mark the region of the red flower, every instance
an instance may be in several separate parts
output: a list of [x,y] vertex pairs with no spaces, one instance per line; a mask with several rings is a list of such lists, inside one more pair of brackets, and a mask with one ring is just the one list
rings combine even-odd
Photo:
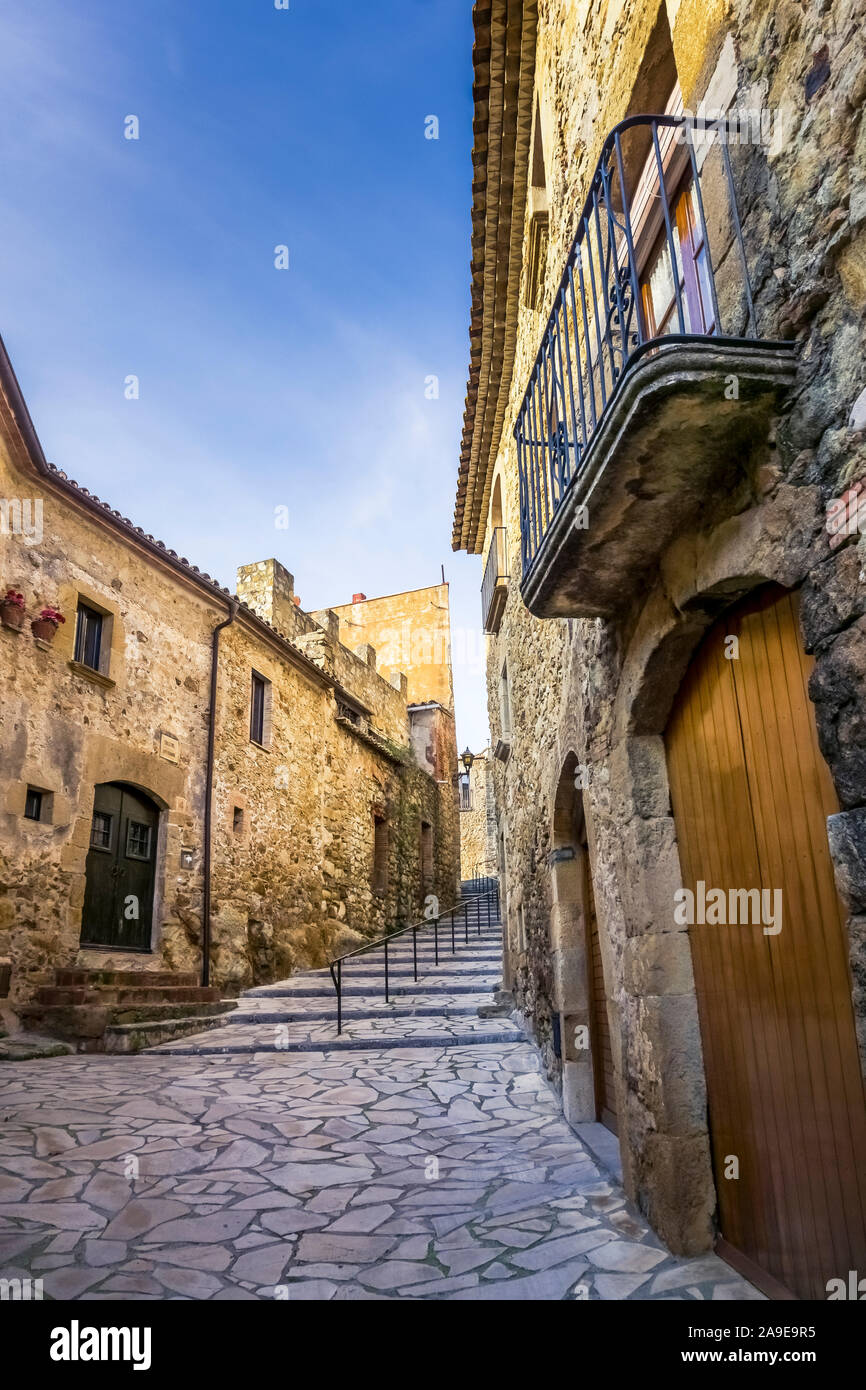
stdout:
[[42,609],[39,616],[40,620],[52,622],[56,626],[61,623],[65,623],[65,618],[58,609],[49,606]]
[[17,607],[24,608],[25,602],[23,594],[10,588],[6,593],[3,602]]

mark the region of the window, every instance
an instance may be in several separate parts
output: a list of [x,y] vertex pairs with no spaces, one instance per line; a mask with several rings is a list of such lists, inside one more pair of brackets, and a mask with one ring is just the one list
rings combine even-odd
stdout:
[[270,682],[253,670],[251,680],[251,704],[250,727],[250,741],[265,747],[267,731],[268,698]]
[[470,779],[468,773],[462,773],[460,779],[460,811],[471,810],[471,796]]
[[433,883],[434,875],[434,836],[432,824],[422,821],[420,838],[421,880],[422,892],[426,893]]
[[671,225],[676,264],[676,282],[673,274],[666,232],[661,233],[641,277],[641,294],[648,335],[657,336],[680,332],[677,297],[679,291],[687,333],[710,336],[715,331],[706,247],[695,203],[694,181],[690,176],[671,201]]
[[388,866],[388,831],[387,822],[384,817],[374,816],[374,825],[373,868],[372,885],[375,892],[383,893],[387,890]]
[[78,603],[74,656],[75,661],[96,671],[100,671],[103,643],[103,615],[83,602]]
[[[673,127],[659,130],[659,148],[669,206],[675,265],[672,261],[661,209],[658,162],[654,150],[648,153],[632,201],[631,213],[640,281],[641,304],[648,337],[680,332],[677,292],[682,303],[686,333],[711,336],[716,330],[713,316],[708,250],[702,233],[690,160],[684,147],[676,141]],[[676,81],[665,106],[666,114],[678,116],[684,112],[680,85]]]
[[244,812],[242,807],[236,806],[233,809],[232,824],[233,833],[239,836],[243,834],[244,826]]
[[43,804],[43,795],[42,791],[28,786],[26,795],[24,815],[27,819],[38,821],[42,820]]
[[104,812],[94,812],[91,830],[90,844],[92,848],[104,851],[111,851],[112,829],[113,816]]
[[130,820],[128,824],[126,853],[127,857],[142,860],[150,860],[151,828],[147,823],[141,823]]
[[507,662],[503,664],[500,679],[500,713],[501,731],[504,736],[511,732],[511,721],[510,698]]
[[540,107],[536,96],[536,102],[530,163],[531,175],[528,193],[530,218],[529,231],[529,251],[527,265],[527,295],[529,307],[534,310],[543,308],[543,292],[547,262],[549,237],[549,218],[545,159],[543,147]]

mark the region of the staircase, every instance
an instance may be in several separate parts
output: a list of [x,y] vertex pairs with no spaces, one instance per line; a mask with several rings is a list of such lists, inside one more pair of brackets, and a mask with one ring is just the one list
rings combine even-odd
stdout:
[[362,955],[342,959],[342,1030],[338,1032],[338,1004],[333,980],[329,969],[299,973],[284,981],[247,990],[240,997],[237,1010],[214,1033],[167,1043],[157,1050],[181,1054],[341,1051],[465,1046],[483,1043],[513,1042],[523,1038],[522,1030],[510,1018],[511,1004],[501,995],[502,930],[493,907],[494,895],[483,896],[464,884],[458,912],[442,918],[438,930],[429,922],[416,930],[414,948],[412,931],[388,940],[388,1000],[385,989],[385,948],[383,943]]
[[133,1053],[168,1040],[219,1025],[224,1014],[236,1007],[234,1001],[221,1001],[219,989],[198,986],[194,973],[158,972],[57,968],[53,985],[39,987],[33,1001],[21,1010],[22,1023],[27,1030],[61,1038],[79,1052]]

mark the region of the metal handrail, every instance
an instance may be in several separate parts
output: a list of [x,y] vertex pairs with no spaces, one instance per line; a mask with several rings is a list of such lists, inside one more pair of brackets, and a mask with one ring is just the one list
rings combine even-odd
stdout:
[[464,944],[469,945],[469,902],[479,904],[478,915],[477,936],[481,936],[481,901],[486,904],[487,927],[491,926],[494,920],[494,903],[496,909],[495,916],[498,920],[498,883],[490,892],[469,894],[444,912],[433,917],[398,929],[328,962],[330,972],[337,996],[337,1036],[342,1033],[342,962],[384,947],[384,982],[385,1002],[390,1003],[389,963],[388,956],[389,944],[412,931],[413,936],[413,976],[416,983],[418,979],[417,936],[419,930],[432,927],[434,936],[434,949],[435,965],[439,965],[439,928],[443,918],[450,917],[451,955],[456,954],[456,936],[455,915],[463,911]]
[[[650,348],[666,342],[725,341],[714,269],[734,246],[742,274],[740,285],[745,321],[733,324],[736,341],[742,341],[742,330],[756,340],[757,325],[728,146],[731,124],[727,119],[668,115],[634,115],[619,123],[605,139],[514,426],[518,457],[522,562],[524,582],[573,480],[583,471],[591,444],[629,365]],[[681,260],[674,232],[675,209],[670,203],[682,177],[691,177],[702,270],[699,297],[707,296],[704,331],[694,332],[680,285]],[[655,237],[662,239],[673,284],[673,317],[678,333],[659,333],[647,318],[641,292],[641,256]],[[711,247],[702,191],[703,168],[695,154],[695,131],[713,132],[711,148],[719,145],[730,220],[726,245]],[[627,178],[622,136],[640,127],[647,132],[639,176]],[[634,194],[644,195],[640,207],[633,204]]]

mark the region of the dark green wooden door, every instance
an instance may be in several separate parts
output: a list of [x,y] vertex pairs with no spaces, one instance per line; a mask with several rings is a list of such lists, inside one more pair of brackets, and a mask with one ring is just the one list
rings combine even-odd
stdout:
[[117,949],[150,950],[153,907],[158,810],[147,797],[128,787],[118,784],[101,784],[95,788],[94,807],[89,850],[86,863],[86,881],[81,940],[83,945],[104,945]]

